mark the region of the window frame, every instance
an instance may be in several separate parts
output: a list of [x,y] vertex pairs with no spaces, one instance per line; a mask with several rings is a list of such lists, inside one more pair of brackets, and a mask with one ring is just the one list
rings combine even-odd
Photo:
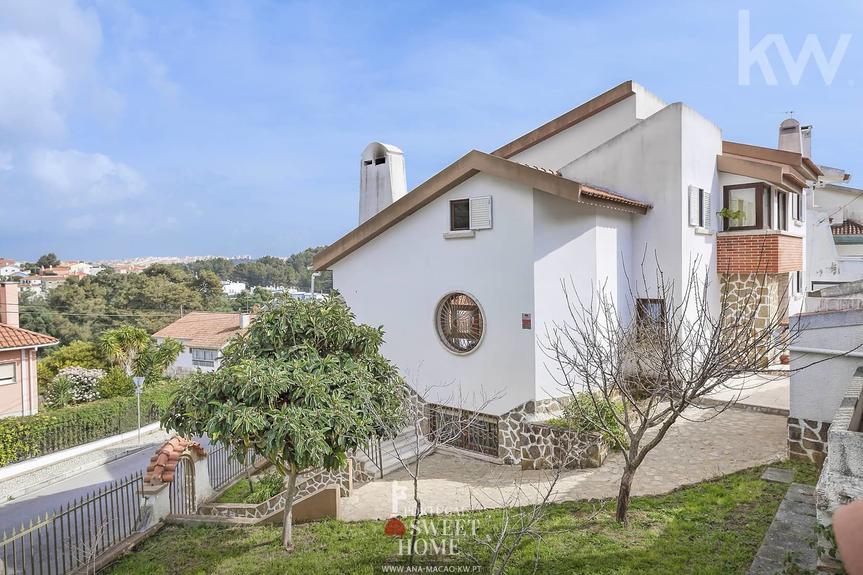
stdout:
[[[772,229],[772,199],[770,196],[770,187],[766,184],[762,182],[753,182],[751,183],[727,185],[723,187],[723,207],[728,208],[730,204],[730,191],[740,189],[754,189],[755,193],[755,226],[730,226],[730,218],[723,217],[723,229],[726,231],[738,231]],[[764,198],[765,191],[768,195],[766,220],[767,224],[765,227]]]
[[0,367],[7,366],[12,366],[12,372],[11,381],[6,381],[11,378],[0,378],[0,386],[17,385],[18,381],[18,366],[17,362],[11,361],[13,362],[4,362],[0,363]]
[[636,308],[636,324],[637,332],[640,333],[650,325],[654,323],[653,318],[647,311],[647,305],[660,304],[660,311],[658,323],[660,327],[664,328],[667,322],[667,316],[666,301],[662,298],[635,298]]
[[[190,347],[189,350],[192,357],[192,364],[196,367],[215,367],[215,363],[219,358],[219,350],[215,350],[210,348],[204,348]],[[196,359],[195,354],[196,351],[203,352],[213,352],[213,359]]]
[[[461,356],[467,355],[476,351],[482,343],[487,330],[487,321],[485,312],[478,300],[473,294],[463,290],[455,290],[447,293],[439,299],[434,308],[434,327],[438,340],[445,349],[451,353]],[[479,316],[480,327],[478,336],[475,343],[468,349],[460,349],[450,342],[450,337],[445,332],[441,320],[441,314],[443,306],[455,296],[464,296],[470,299],[474,306]]]
[[775,229],[781,231],[788,231],[789,223],[789,200],[788,196],[789,192],[782,190],[776,190],[776,208],[777,216]]
[[[467,231],[471,230],[470,221],[470,198],[462,198],[460,199],[454,199],[449,201],[450,213],[450,231]],[[457,205],[467,205],[467,219],[465,227],[456,227],[455,217],[455,209]]]

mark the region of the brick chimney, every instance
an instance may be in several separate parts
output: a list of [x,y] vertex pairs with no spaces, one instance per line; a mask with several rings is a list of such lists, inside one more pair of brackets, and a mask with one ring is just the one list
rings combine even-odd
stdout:
[[18,284],[15,282],[0,282],[0,323],[6,324],[15,327],[19,327]]

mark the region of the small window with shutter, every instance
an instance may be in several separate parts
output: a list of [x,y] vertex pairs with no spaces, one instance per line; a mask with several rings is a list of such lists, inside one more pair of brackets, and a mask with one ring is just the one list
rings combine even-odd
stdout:
[[491,196],[484,196],[475,198],[452,200],[450,202],[450,231],[462,231],[488,229],[492,229],[492,201]]
[[12,385],[16,383],[16,364],[12,363],[5,363],[0,365],[0,386],[5,385]]
[[478,197],[471,198],[470,203],[470,229],[475,230],[488,229],[492,228],[492,200],[491,196]]
[[689,186],[689,225],[691,226],[710,229],[710,193],[701,188],[693,186]]

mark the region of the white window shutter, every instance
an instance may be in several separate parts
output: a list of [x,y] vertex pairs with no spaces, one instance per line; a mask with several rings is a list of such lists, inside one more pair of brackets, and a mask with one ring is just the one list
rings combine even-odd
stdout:
[[484,196],[482,197],[475,197],[470,199],[470,229],[474,230],[487,229],[492,229],[492,200],[491,196]]
[[707,190],[700,191],[703,195],[703,217],[704,221],[700,224],[706,229],[711,229],[711,224],[712,220],[711,213],[711,193]]
[[689,186],[689,198],[688,202],[689,206],[689,226],[696,226],[700,225],[699,218],[699,188],[693,186]]

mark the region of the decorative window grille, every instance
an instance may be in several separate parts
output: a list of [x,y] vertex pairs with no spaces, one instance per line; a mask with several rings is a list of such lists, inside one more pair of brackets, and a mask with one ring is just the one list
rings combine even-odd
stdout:
[[430,405],[430,423],[429,432],[433,440],[437,440],[446,445],[492,456],[498,456],[498,418],[480,413],[439,405]]
[[484,333],[484,320],[482,312],[476,301],[470,296],[464,293],[457,292],[449,294],[442,299],[438,306],[436,315],[438,334],[445,346],[455,353],[468,353],[477,347]]

